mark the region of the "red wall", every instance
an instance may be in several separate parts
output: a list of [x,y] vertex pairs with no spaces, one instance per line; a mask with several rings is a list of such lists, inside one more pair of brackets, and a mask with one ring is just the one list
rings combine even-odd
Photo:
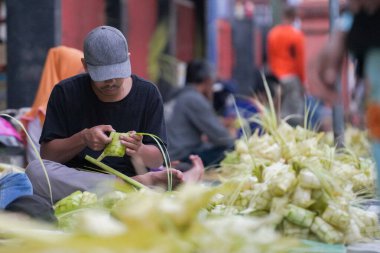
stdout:
[[131,56],[132,72],[144,78],[148,78],[147,70],[149,47],[149,43],[154,32],[156,26],[157,20],[157,0],[127,0],[126,2],[127,28],[125,29]]
[[73,47],[78,49],[83,50],[83,41],[88,32],[97,26],[105,24],[105,0],[61,0],[62,15],[62,45]]
[[177,21],[176,44],[176,57],[180,60],[184,62],[188,62],[194,58],[195,40],[195,15],[194,8],[181,5],[176,5],[177,11]]
[[233,61],[234,55],[233,57],[232,36],[232,29],[230,23],[227,21],[221,19],[217,21],[217,59],[217,74],[219,79],[225,80],[229,80],[232,75]]
[[[123,27],[129,44],[129,49],[131,53],[132,72],[147,79],[147,63],[149,48],[149,43],[156,26],[157,20],[157,0],[126,0],[124,4],[126,9],[125,13],[126,17],[126,23],[127,27]],[[83,50],[83,41],[88,32],[97,26],[105,24],[105,0],[62,0],[62,44],[68,46]]]

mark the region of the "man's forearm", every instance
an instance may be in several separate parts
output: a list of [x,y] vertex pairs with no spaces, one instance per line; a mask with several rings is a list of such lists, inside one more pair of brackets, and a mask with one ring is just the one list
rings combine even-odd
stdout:
[[139,149],[138,154],[141,158],[144,163],[145,166],[149,168],[156,168],[162,165],[163,163],[163,157],[160,151],[156,146],[152,145],[141,145],[143,146]]
[[40,152],[41,154],[41,158],[61,163],[67,162],[71,159],[86,147],[86,145],[82,137],[82,131],[76,134],[75,134],[68,138],[62,139],[56,139],[49,142],[43,143],[41,144],[41,148]]

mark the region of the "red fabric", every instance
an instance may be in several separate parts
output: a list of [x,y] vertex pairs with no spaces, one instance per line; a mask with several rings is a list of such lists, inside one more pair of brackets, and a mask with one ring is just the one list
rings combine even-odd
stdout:
[[[301,31],[294,28],[293,26],[281,24],[276,26],[269,32],[268,37],[268,62],[271,69],[276,76],[281,79],[283,77],[289,75],[297,75],[304,84],[305,80],[305,63],[304,42],[305,40],[304,35]],[[295,57],[292,56],[290,48],[293,47],[294,49]]]

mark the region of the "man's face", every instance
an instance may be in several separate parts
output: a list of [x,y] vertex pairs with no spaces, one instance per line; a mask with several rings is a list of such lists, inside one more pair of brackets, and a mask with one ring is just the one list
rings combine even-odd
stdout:
[[93,87],[96,93],[101,96],[108,97],[113,97],[118,96],[121,92],[122,87],[125,79],[123,78],[114,78],[116,79],[112,79],[103,81],[93,81]]
[[[115,79],[111,79],[103,81],[92,81],[92,86],[97,96],[102,100],[111,101],[119,99],[119,96],[124,94],[122,94],[123,85],[126,79],[122,78],[113,78]],[[83,66],[87,73],[89,71],[88,70],[86,62],[84,58],[81,59]]]

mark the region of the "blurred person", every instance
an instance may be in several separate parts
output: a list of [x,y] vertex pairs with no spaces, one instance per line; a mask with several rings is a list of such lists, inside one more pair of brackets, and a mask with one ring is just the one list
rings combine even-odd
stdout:
[[32,195],[33,191],[31,183],[27,176],[21,168],[20,169],[15,166],[6,166],[0,165],[0,210],[5,208],[9,203],[22,196]]
[[[46,114],[46,108],[50,94],[54,86],[60,81],[69,77],[80,73],[84,71],[83,66],[80,59],[83,58],[83,52],[77,49],[64,46],[58,46],[49,49],[45,62],[37,92],[31,109],[21,116],[21,120],[31,138],[33,143],[39,152],[40,149],[39,140]],[[32,147],[32,145],[27,137],[23,136],[26,143],[26,159],[28,163],[36,159],[37,155]]]
[[[270,73],[264,74],[265,82],[262,76],[260,70],[255,68],[253,76],[254,76],[254,83],[250,84],[251,90],[249,94],[236,94],[235,98],[230,97],[228,101],[226,116],[230,118],[234,118],[235,122],[238,120],[238,113],[242,118],[244,126],[243,127],[247,135],[249,136],[257,130],[261,133],[262,132],[262,128],[258,123],[251,120],[258,115],[263,113],[266,110],[264,109],[269,107],[269,101],[265,86],[266,81],[269,91],[275,107],[277,110],[280,93],[280,88],[279,90],[280,83],[277,77]],[[236,131],[236,137],[239,138],[243,136],[243,130],[240,126]]]
[[236,135],[235,117],[231,116],[228,112],[229,112],[228,107],[232,97],[236,94],[236,89],[237,85],[234,81],[230,80],[218,80],[213,86],[213,107],[217,115],[222,122],[222,123],[230,132],[231,136],[235,137]]
[[165,106],[165,115],[168,137],[168,149],[171,160],[178,160],[185,163],[189,162],[188,157],[192,154],[199,155],[205,166],[216,165],[224,158],[224,152],[233,146],[233,138],[227,129],[217,115],[213,107],[213,87],[215,79],[215,73],[208,61],[196,59],[189,62],[187,66],[185,87],[179,90]]
[[295,27],[295,24],[297,20],[297,9],[293,6],[284,6],[283,13],[282,23],[275,26],[268,32],[267,42],[268,62],[270,71],[280,80],[282,89],[281,94],[281,104],[280,115],[282,118],[291,115],[296,115],[288,120],[288,123],[294,126],[303,124],[303,119],[305,103],[304,94],[304,89],[303,85],[305,81],[305,38],[303,32]]
[[[29,179],[25,174],[23,169],[19,167],[24,165],[11,157],[14,155],[14,150],[18,150],[23,145],[21,141],[21,137],[16,128],[8,121],[2,117],[0,117],[0,210],[4,209],[9,203],[22,196],[32,195],[32,186]],[[16,163],[14,162],[20,163],[17,165],[12,165],[9,163]]]
[[226,102],[228,98],[236,94],[236,86],[237,84],[232,81],[228,80],[218,80],[213,86],[213,107],[216,112],[220,117],[224,117],[225,116],[226,106],[227,106]]
[[[140,136],[138,132],[150,133],[159,137],[166,146],[166,130],[163,115],[163,105],[161,96],[156,86],[132,73],[127,41],[122,32],[111,26],[99,26],[89,32],[84,41],[84,57],[82,63],[86,72],[63,80],[53,87],[48,103],[45,120],[40,138],[41,154],[50,181],[54,203],[76,191],[107,191],[112,189],[100,189],[96,187],[100,184],[114,185],[118,180],[113,174],[100,173],[101,169],[90,163],[85,158],[86,154],[96,159],[108,143],[113,140],[108,134],[113,131],[131,133],[127,136],[120,136],[120,142],[125,148],[125,155],[121,157],[106,157],[101,162],[147,186],[167,185],[167,171],[155,171],[142,174],[137,174],[133,161],[137,159],[141,160],[146,168],[159,168],[163,163],[163,157],[154,139],[149,136]],[[50,192],[44,172],[38,160],[34,160],[26,167],[26,172],[33,186],[34,194],[50,200]],[[184,181],[184,173],[172,168],[173,182],[173,187]]]
[[377,166],[377,197],[380,197],[380,70],[380,34],[379,30],[380,20],[380,0],[350,0],[348,3],[348,11],[343,13],[337,23],[329,41],[321,52],[319,60],[318,69],[319,75],[322,82],[324,90],[323,99],[332,105],[337,98],[336,81],[340,75],[340,70],[347,51],[357,60],[357,77],[364,80],[368,88],[367,92],[366,113],[366,122],[370,137],[372,141],[372,153],[375,159]]
[[33,187],[23,168],[12,165],[4,164],[0,164],[0,211],[19,213],[37,219],[50,222],[55,222],[54,210],[51,204],[47,201],[40,197],[33,195]]

